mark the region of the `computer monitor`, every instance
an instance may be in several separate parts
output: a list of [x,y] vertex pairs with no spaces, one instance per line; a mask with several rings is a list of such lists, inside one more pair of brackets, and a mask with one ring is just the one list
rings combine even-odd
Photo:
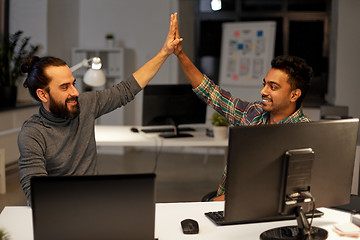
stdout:
[[161,135],[164,137],[183,137],[192,136],[189,134],[184,134],[180,132],[181,130],[178,126],[182,124],[192,124],[205,123],[206,119],[206,111],[207,105],[200,99],[197,96],[192,90],[192,86],[189,84],[179,84],[175,85],[148,85],[144,88],[143,99],[142,122],[142,126],[170,125],[174,125],[174,132],[167,135]]
[[[327,207],[336,206],[348,203],[350,199],[359,121],[358,119],[348,119],[344,120],[332,120],[307,123],[300,123],[231,127],[229,131],[228,168],[225,200],[224,221],[230,223],[267,221],[278,220],[277,216],[292,214],[297,218],[301,206],[304,212],[311,211],[313,206],[320,207]],[[276,237],[266,238],[265,232],[261,239],[277,239]],[[290,194],[295,200],[291,203]],[[304,229],[302,225],[295,230]],[[307,221],[300,223],[306,225]],[[297,199],[296,193],[300,194]]]

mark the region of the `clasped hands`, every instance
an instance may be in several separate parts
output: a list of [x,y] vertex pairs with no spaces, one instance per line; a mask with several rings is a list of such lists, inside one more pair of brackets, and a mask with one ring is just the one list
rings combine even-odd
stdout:
[[162,49],[168,55],[169,55],[173,54],[178,55],[182,50],[181,42],[184,40],[181,38],[180,38],[178,26],[177,12],[171,15],[171,17],[169,31],[164,45]]

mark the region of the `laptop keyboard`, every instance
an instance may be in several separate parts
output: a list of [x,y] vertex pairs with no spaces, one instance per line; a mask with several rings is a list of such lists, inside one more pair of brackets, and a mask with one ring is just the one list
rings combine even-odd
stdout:
[[212,220],[216,222],[223,222],[224,220],[223,211],[217,211],[213,212],[208,212],[204,214]]
[[[221,225],[233,224],[250,223],[260,222],[273,221],[290,220],[295,219],[295,215],[279,215],[271,217],[261,218],[263,219],[247,220],[243,220],[236,222],[226,222],[224,218],[224,211],[215,211],[213,212],[206,212],[205,215],[212,221],[216,224]],[[318,210],[315,210],[314,217],[320,217],[324,215],[324,213]],[[312,212],[308,212],[310,213],[305,213],[306,217],[310,218],[313,215]]]

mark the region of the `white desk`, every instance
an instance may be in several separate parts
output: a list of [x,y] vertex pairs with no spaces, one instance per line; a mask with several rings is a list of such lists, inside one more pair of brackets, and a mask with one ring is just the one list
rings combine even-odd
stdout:
[[[296,220],[273,222],[249,224],[244,224],[224,226],[216,226],[203,214],[209,211],[222,210],[224,205],[223,202],[193,202],[191,203],[156,203],[155,236],[160,240],[172,240],[191,239],[202,240],[223,239],[230,240],[235,239],[237,240],[242,239],[246,240],[259,239],[259,235],[264,231],[273,228],[281,226],[296,225]],[[0,229],[4,229],[10,236],[12,240],[29,240],[33,239],[32,232],[32,213],[30,207],[5,207],[0,216]],[[321,227],[327,230],[329,235],[328,240],[342,239],[345,240],[354,240],[354,238],[346,237],[339,237],[332,229],[332,225],[337,224],[346,223],[350,221],[350,214],[332,209],[320,208],[326,214],[321,218],[314,219],[313,226]],[[199,224],[199,234],[193,235],[183,235],[180,223],[185,218],[191,218],[197,220]]]
[[[156,213],[155,234],[160,240],[175,239],[186,239],[209,240],[215,239],[238,240],[246,240],[259,239],[260,234],[267,230],[281,226],[297,225],[296,220],[261,223],[232,225],[224,226],[218,226],[212,223],[204,214],[206,212],[218,210],[223,210],[223,202],[195,202],[191,203],[178,203],[156,204]],[[339,239],[339,235],[332,230],[332,225],[339,223],[345,223],[350,221],[350,215],[351,214],[331,209],[322,208],[318,209],[324,212],[324,217],[314,219],[313,226],[321,227],[327,230],[329,235],[328,239],[330,240]],[[182,220],[187,218],[191,218],[197,220],[199,224],[199,234],[191,236],[184,235],[181,230],[180,223]],[[354,240],[353,238],[340,237],[345,240],[351,239]]]
[[[132,126],[117,126],[95,125],[95,132],[96,144],[99,146],[145,146],[156,147],[160,146],[169,147],[182,147],[186,146],[193,147],[227,147],[228,143],[228,139],[219,140],[206,136],[206,129],[203,127],[199,127],[193,132],[189,132],[195,137],[177,138],[165,138],[159,137],[159,133],[144,133],[140,131],[137,133],[130,131]],[[137,127],[139,129],[146,127]]]

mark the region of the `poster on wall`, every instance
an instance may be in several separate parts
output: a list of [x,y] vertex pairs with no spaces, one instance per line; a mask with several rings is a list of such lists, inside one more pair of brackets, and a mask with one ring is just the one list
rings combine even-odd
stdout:
[[220,74],[219,81],[220,85],[237,86],[261,86],[263,81],[262,81],[270,67],[270,63],[274,56],[276,22],[270,21],[262,22],[247,22],[225,23],[223,25],[222,41],[220,65]]

